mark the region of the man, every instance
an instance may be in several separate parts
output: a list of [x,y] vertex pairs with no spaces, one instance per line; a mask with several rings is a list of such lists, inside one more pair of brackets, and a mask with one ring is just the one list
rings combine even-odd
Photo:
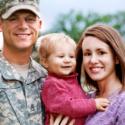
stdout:
[[39,30],[41,26],[40,14],[39,11],[38,4],[38,0],[0,0],[0,28],[2,29],[3,35],[3,39],[4,41],[2,53],[0,55],[0,125],[42,125],[42,116],[40,96],[40,92],[41,84],[44,79],[46,75],[46,73],[44,69],[31,58],[30,57],[32,50],[34,44],[38,36]]

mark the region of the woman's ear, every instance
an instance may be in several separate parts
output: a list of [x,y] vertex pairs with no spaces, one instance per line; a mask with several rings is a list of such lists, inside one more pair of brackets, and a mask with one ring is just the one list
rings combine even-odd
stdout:
[[119,60],[117,56],[115,58],[115,64],[119,64]]

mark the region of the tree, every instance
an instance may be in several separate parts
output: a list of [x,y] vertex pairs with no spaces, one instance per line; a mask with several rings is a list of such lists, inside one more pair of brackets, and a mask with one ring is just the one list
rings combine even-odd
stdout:
[[72,10],[67,14],[62,14],[58,15],[57,19],[55,19],[55,23],[54,24],[47,33],[52,32],[63,32],[67,34],[73,38],[76,42],[78,41],[80,37],[82,32],[89,26],[96,23],[103,23],[113,26],[115,28],[125,37],[125,12],[119,12],[113,15],[114,14],[106,15],[101,15],[93,12],[87,13],[89,14],[84,15],[80,12],[76,12]]

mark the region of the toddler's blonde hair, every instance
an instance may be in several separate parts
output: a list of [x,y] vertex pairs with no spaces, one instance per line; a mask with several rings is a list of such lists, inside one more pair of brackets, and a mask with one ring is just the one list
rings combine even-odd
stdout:
[[54,48],[57,46],[55,45],[62,44],[62,47],[64,47],[63,44],[65,42],[68,44],[72,44],[70,45],[74,47],[75,50],[76,48],[76,43],[72,38],[67,35],[63,33],[51,33],[46,35],[45,35],[40,38],[39,41],[39,45],[38,50],[41,62],[43,61],[41,60],[47,59],[54,50]]

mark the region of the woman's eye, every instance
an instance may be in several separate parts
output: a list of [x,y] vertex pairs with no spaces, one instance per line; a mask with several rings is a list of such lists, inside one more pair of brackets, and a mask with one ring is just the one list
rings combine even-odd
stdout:
[[106,53],[103,51],[98,52],[99,55],[104,55]]
[[85,53],[83,53],[83,56],[90,56],[92,54],[88,52]]

